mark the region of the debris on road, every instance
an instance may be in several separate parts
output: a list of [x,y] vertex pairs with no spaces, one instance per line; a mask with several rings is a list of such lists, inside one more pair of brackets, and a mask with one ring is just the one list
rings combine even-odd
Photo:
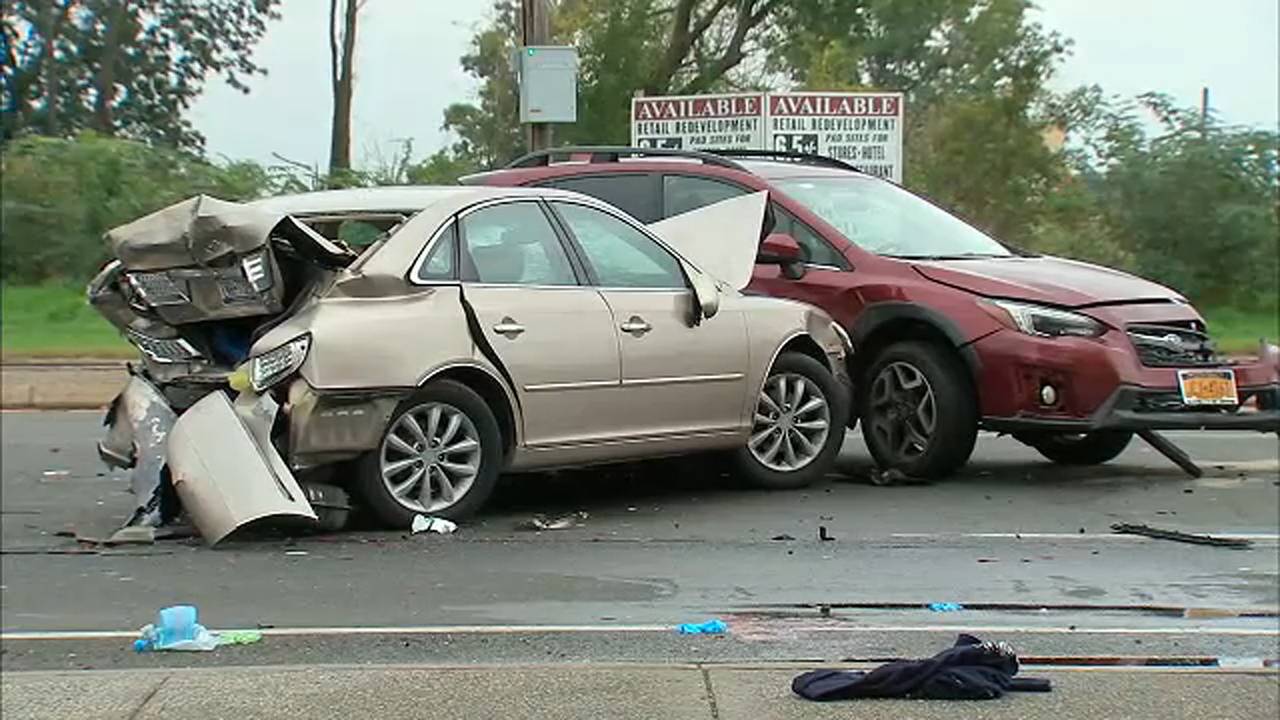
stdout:
[[416,535],[425,533],[448,534],[454,533],[458,527],[454,522],[443,518],[425,516],[421,514],[417,514],[413,519],[411,526],[411,534]]
[[686,623],[678,625],[676,629],[679,634],[686,635],[709,634],[724,634],[728,629],[728,625],[724,622],[718,619],[714,619],[701,623]]
[[105,544],[109,545],[128,544],[154,544],[156,537],[155,528],[150,526],[127,526],[119,529],[114,532]]
[[770,540],[775,541],[794,541],[796,538],[786,533],[777,535],[771,537]]
[[285,556],[307,556],[310,554],[304,550],[289,550],[285,552]]
[[133,647],[136,652],[158,651],[210,651],[218,647],[218,638],[197,621],[197,609],[192,605],[179,605],[164,608],[159,611],[156,623],[147,625],[140,629],[140,637],[134,641]]
[[1156,528],[1147,525],[1137,524],[1117,523],[1110,526],[1114,533],[1121,534],[1131,534],[1173,541],[1222,547],[1239,548],[1247,548],[1252,546],[1252,542],[1248,539],[1219,537],[1205,534],[1192,534],[1179,531]]
[[588,513],[580,511],[552,517],[542,514],[536,514],[529,519],[516,525],[518,530],[539,531],[562,530],[577,527],[589,517]]
[[218,647],[228,645],[242,645],[253,644],[261,641],[263,637],[261,632],[253,630],[233,630],[229,631],[221,631],[216,634]]
[[890,468],[886,470],[873,469],[867,474],[872,485],[879,486],[926,485],[931,482],[927,479],[908,475],[896,468]]
[[995,699],[1010,691],[1047,692],[1052,690],[1050,680],[1034,678],[1015,678],[1019,668],[1018,657],[1007,643],[984,642],[973,636],[961,633],[955,645],[926,660],[900,660],[889,663],[869,672],[824,670],[806,672],[794,678],[790,687],[794,693],[807,700],[826,701],[865,698],[904,698],[972,700]]
[[933,602],[927,606],[929,610],[936,612],[955,612],[964,610],[964,606],[960,603],[948,602]]
[[819,541],[834,541],[836,538],[833,536],[828,534],[827,526],[823,525],[819,527]]
[[46,480],[64,478],[70,477],[70,472],[66,470],[47,470],[42,473],[42,478]]

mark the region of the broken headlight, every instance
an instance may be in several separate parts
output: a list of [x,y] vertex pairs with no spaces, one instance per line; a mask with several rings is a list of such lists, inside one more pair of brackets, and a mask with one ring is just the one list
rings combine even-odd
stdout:
[[274,349],[251,358],[249,362],[249,380],[255,392],[261,393],[279,382],[299,369],[307,356],[311,340],[310,335],[302,335]]
[[1002,300],[984,300],[986,310],[1004,324],[1023,333],[1044,337],[1060,337],[1064,336],[1085,337],[1098,337],[1106,332],[1106,327],[1092,318],[1081,314],[1038,305]]

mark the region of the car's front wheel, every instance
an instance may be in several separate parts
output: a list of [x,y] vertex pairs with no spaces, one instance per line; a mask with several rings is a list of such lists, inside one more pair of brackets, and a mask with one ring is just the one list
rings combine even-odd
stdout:
[[1072,434],[1050,433],[1015,433],[1014,438],[1035,449],[1046,458],[1058,464],[1081,466],[1103,464],[1119,456],[1131,442],[1134,433],[1127,431],[1097,431],[1088,433]]
[[804,487],[829,472],[842,443],[849,409],[839,384],[828,369],[815,359],[799,353],[785,352],[777,358],[758,396],[752,430],[746,446],[734,453],[734,464],[738,474],[751,484],[770,489],[786,489]]
[[428,384],[401,403],[393,415],[377,449],[367,454],[360,462],[357,483],[360,494],[379,521],[390,527],[408,528],[414,516],[420,514],[458,520],[470,515],[482,506],[494,490],[502,463],[502,437],[495,415],[482,398],[464,385],[450,380],[439,380]]
[[881,467],[896,469],[912,477],[941,477],[953,473],[967,462],[975,445],[978,427],[976,402],[967,370],[952,350],[929,342],[905,341],[889,345],[874,358],[858,389],[863,436],[873,457]]

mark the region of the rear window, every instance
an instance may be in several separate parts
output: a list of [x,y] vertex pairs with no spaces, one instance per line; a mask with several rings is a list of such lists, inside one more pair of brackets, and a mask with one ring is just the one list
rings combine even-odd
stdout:
[[648,224],[662,219],[655,175],[640,173],[580,176],[553,179],[539,184],[543,186],[578,192],[605,201],[619,208],[643,223]]

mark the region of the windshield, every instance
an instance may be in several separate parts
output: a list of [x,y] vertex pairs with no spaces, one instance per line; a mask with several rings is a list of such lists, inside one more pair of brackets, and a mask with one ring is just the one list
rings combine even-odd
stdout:
[[890,183],[861,177],[784,178],[775,182],[778,187],[845,235],[847,239],[865,250],[890,257],[909,258],[1003,257],[1014,254],[992,238],[930,203]]

